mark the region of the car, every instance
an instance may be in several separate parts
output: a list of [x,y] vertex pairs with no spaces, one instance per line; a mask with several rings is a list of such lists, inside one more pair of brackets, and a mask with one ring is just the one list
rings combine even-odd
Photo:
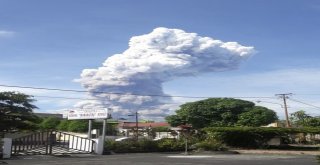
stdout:
[[123,138],[118,138],[114,140],[116,141],[120,142],[118,141],[124,141],[133,140],[133,137],[121,137]]
[[155,137],[157,138],[153,139],[153,141],[157,141],[163,139],[162,137]]

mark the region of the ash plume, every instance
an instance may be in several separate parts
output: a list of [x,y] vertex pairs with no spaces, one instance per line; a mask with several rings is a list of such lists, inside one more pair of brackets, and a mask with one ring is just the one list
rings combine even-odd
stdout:
[[[132,37],[129,42],[129,48],[120,54],[115,54],[107,58],[104,62],[101,67],[93,69],[84,69],[81,74],[81,78],[76,80],[82,84],[89,92],[90,97],[98,99],[93,101],[84,101],[80,102],[75,106],[83,108],[104,107],[112,108],[113,112],[113,116],[119,116],[134,112],[138,110],[141,115],[151,118],[160,118],[166,116],[170,111],[168,104],[172,99],[169,97],[156,97],[147,95],[166,95],[163,90],[163,83],[180,77],[195,76],[205,73],[237,69],[242,62],[255,52],[254,47],[243,46],[235,42],[224,42],[208,37],[202,37],[195,33],[188,33],[179,29],[171,29],[160,27],[153,30],[151,33],[139,36]],[[107,94],[96,93],[95,91],[110,93],[123,93],[129,95]],[[129,94],[138,94],[147,96],[138,96]]]

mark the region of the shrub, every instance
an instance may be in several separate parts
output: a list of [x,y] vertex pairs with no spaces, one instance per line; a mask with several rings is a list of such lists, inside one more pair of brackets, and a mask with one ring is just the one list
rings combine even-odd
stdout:
[[227,145],[227,146],[238,147],[253,148],[266,146],[268,141],[273,138],[276,137],[280,137],[284,139],[287,139],[290,134],[299,133],[319,133],[320,129],[316,128],[274,128],[254,127],[212,127],[203,129],[207,134],[208,138],[210,138]]
[[206,140],[198,143],[197,143],[194,145],[196,149],[200,150],[209,151],[226,151],[227,149],[227,148],[223,146],[224,145],[219,142],[211,140]]
[[146,140],[148,139],[143,139],[139,141],[138,142],[138,146],[137,146],[140,152],[153,152],[158,151],[158,145],[156,141]]
[[162,139],[158,141],[157,140],[158,150],[160,151],[164,151],[162,152],[169,151],[183,151],[185,146],[184,146],[185,144],[183,140],[171,139]]
[[173,139],[163,139],[158,141],[154,141],[146,139],[142,139],[138,141],[119,141],[119,142],[108,140],[105,144],[106,150],[111,151],[118,153],[122,153],[139,152],[162,152],[179,151],[183,151],[184,149],[184,142]]

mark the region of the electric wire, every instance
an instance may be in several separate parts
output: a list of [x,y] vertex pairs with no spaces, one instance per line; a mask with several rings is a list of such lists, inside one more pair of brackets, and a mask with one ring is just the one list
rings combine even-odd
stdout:
[[319,110],[320,110],[320,107],[318,106],[313,105],[308,103],[303,102],[295,99],[289,98],[290,100],[296,102],[306,105],[316,108]]
[[[246,99],[255,98],[269,98],[273,99],[274,97],[256,96],[251,96],[245,97],[247,96],[231,97],[219,97],[201,96],[191,96],[173,95],[166,95],[148,94],[144,94],[130,93],[112,92],[91,91],[90,91],[90,93],[101,94],[109,94],[120,95],[129,96],[127,95],[136,96],[143,96],[158,97],[162,97],[181,98],[221,98],[248,98]],[[5,87],[17,88],[26,89],[45,90],[51,91],[70,92],[84,93],[88,93],[89,91],[82,90],[66,89],[54,88],[38,87],[24,86],[12,85],[8,85],[0,84],[0,86]]]

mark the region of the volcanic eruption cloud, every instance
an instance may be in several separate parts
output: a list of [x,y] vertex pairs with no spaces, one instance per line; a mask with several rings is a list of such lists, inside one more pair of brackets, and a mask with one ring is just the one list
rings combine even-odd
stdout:
[[[82,108],[88,108],[107,107],[112,109],[112,116],[118,116],[125,115],[139,111],[140,115],[150,118],[162,118],[170,113],[169,103],[173,100],[169,97],[157,97],[153,95],[170,96],[163,93],[163,83],[181,77],[192,76],[196,76],[203,73],[232,70],[237,69],[241,62],[245,60],[255,52],[254,48],[240,45],[236,42],[224,42],[208,37],[202,37],[195,33],[188,33],[179,29],[171,29],[160,27],[153,30],[151,33],[139,36],[132,37],[129,42],[129,48],[120,54],[115,54],[107,58],[101,67],[94,69],[84,69],[81,74],[81,78],[77,80],[83,87],[87,89],[92,100],[78,102],[75,106]],[[95,91],[104,92],[99,94]],[[120,95],[114,93],[122,93]]]

